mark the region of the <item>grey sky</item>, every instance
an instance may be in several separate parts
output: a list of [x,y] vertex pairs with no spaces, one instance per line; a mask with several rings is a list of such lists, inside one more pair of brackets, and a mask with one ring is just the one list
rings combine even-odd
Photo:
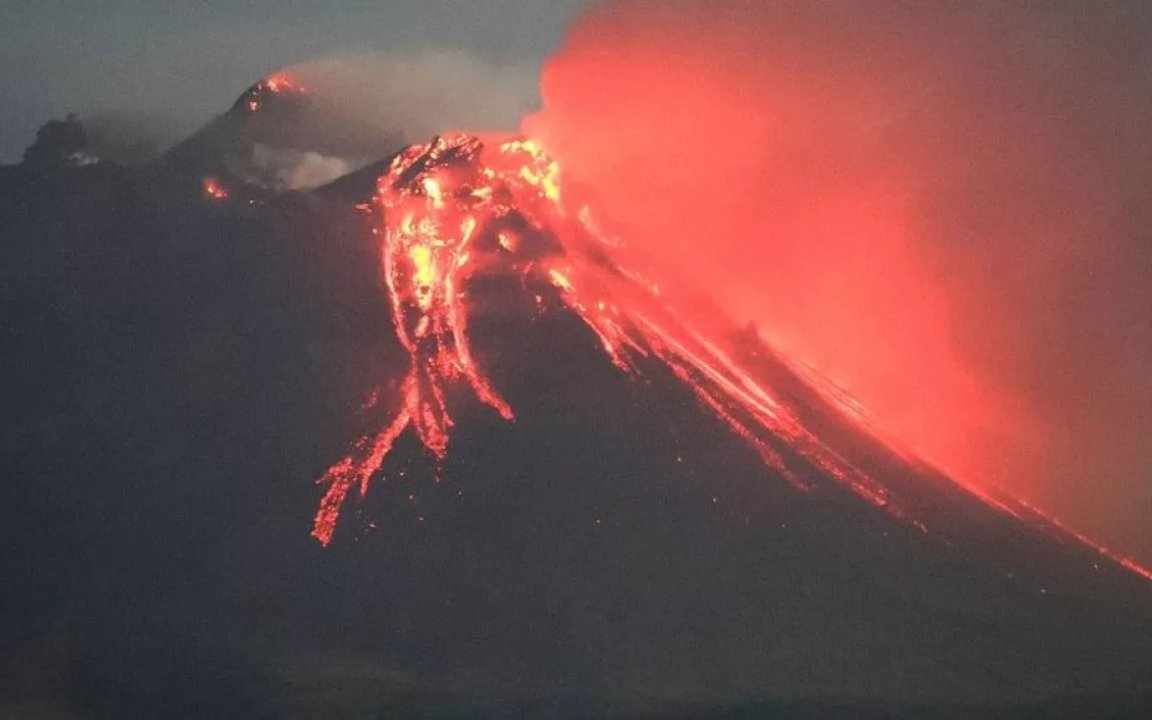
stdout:
[[414,50],[431,46],[463,51],[495,64],[537,63],[559,42],[569,19],[585,4],[585,0],[309,0],[205,0],[182,2],[143,2],[139,0],[44,0],[34,3],[0,0],[0,162],[16,161],[42,121],[71,112],[145,115],[164,122],[168,131],[184,134],[224,109],[248,84],[278,67],[337,52]]

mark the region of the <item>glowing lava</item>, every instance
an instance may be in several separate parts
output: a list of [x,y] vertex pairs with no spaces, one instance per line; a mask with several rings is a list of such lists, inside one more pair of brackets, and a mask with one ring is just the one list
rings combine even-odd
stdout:
[[[530,140],[488,144],[472,135],[453,135],[409,148],[397,156],[378,182],[375,197],[384,281],[390,298],[394,331],[409,356],[409,369],[401,385],[401,403],[396,415],[382,430],[356,441],[350,454],[329,469],[319,482],[328,486],[311,533],[325,546],[331,541],[342,505],[354,486],[363,498],[400,434],[410,429],[437,461],[446,456],[454,423],[450,400],[463,389],[508,421],[514,413],[483,373],[470,350],[468,281],[482,273],[510,273],[547,290],[594,332],[605,355],[622,372],[632,376],[667,371],[693,390],[700,404],[756,449],[765,464],[803,493],[825,485],[847,488],[868,502],[926,532],[927,528],[886,488],[819,439],[770,388],[753,377],[721,346],[690,326],[639,268],[646,264],[622,242],[598,229],[587,206],[574,207],[564,192],[559,166]],[[801,367],[791,369],[855,426],[877,433],[867,411],[838,388]],[[970,491],[987,504],[1020,520],[1038,521],[1035,511],[1013,501]],[[907,461],[917,462],[913,453],[896,449]]]
[[260,81],[250,89],[246,95],[246,106],[249,113],[254,113],[260,110],[269,95],[278,95],[287,93],[300,94],[305,92],[305,88],[295,83],[286,74],[278,74]]
[[559,167],[531,141],[517,140],[487,147],[479,138],[458,135],[415,146],[401,153],[378,183],[375,206],[380,213],[383,275],[391,302],[394,328],[411,361],[403,383],[401,406],[393,420],[377,434],[361,438],[348,456],[328,470],[320,482],[329,486],[315,520],[313,535],[325,545],[331,540],[342,504],[354,486],[363,497],[399,435],[410,428],[436,459],[445,457],[454,421],[447,396],[460,385],[508,421],[514,412],[488,381],[472,356],[467,335],[467,281],[480,269],[494,264],[550,284],[559,299],[595,332],[605,353],[622,372],[638,375],[637,358],[656,359],[694,390],[700,402],[756,448],[763,459],[799,489],[810,487],[780,454],[785,446],[875,504],[899,514],[884,488],[850,465],[803,428],[797,419],[716,345],[685,326],[659,296],[659,288],[621,262],[627,251],[619,241],[601,234],[585,206],[572,213],[563,202]]

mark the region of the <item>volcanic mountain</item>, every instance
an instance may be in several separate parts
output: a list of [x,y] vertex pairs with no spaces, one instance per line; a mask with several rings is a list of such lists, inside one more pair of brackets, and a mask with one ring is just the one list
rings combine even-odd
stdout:
[[223,187],[248,187],[249,192],[263,188],[280,191],[321,184],[400,148],[396,134],[373,126],[346,112],[331,98],[306,86],[303,81],[288,73],[281,73],[261,80],[244,91],[227,111],[153,161],[149,170],[157,183],[202,184],[206,177]]
[[97,163],[47,178],[15,170],[0,176],[4,303],[3,529],[5,682],[0,691],[9,708],[38,707],[77,717],[630,717],[638,713],[756,717],[1050,717],[1141,711],[1152,680],[1152,586],[1143,576],[1017,502],[967,489],[883,437],[849,399],[745,327],[706,333],[645,275],[643,261],[567,193],[561,170],[531,141],[450,135],[411,147],[382,164],[370,187],[357,175],[311,193],[265,193],[257,204],[153,181],[160,165],[136,174]]
[[[565,208],[559,168],[528,141],[489,142],[456,135],[402,152],[378,183],[382,267],[395,332],[410,365],[387,373],[394,385],[374,391],[367,413],[390,415],[321,480],[328,487],[313,533],[324,545],[331,541],[340,507],[354,489],[365,500],[376,477],[409,478],[391,498],[420,524],[447,508],[423,506],[423,493],[412,489],[421,473],[454,488],[461,505],[472,474],[489,478],[488,462],[510,463],[507,482],[528,527],[525,546],[553,548],[560,584],[543,595],[564,598],[575,642],[638,687],[651,683],[652,692],[745,696],[799,687],[816,694],[923,693],[925,697],[985,696],[1069,682],[1005,637],[1044,633],[1020,618],[1023,603],[1066,614],[1085,584],[1147,594],[1148,573],[1129,561],[1117,562],[1018,502],[968,490],[871,434],[864,411],[812,374],[803,375],[749,331],[713,343],[684,324],[644,276],[619,263],[625,244],[598,232],[587,207]],[[945,663],[930,651],[938,612],[990,634],[952,638]],[[589,562],[638,546],[655,551],[639,565]],[[366,527],[403,546],[403,518],[374,519]],[[822,626],[838,647],[821,649],[802,629]],[[1082,661],[1095,654],[1081,645],[1044,655]],[[456,460],[449,447],[458,428],[472,456]],[[515,584],[536,584],[543,558],[536,558]],[[456,551],[477,563],[474,547],[484,541],[475,537]],[[565,459],[541,467],[538,447]],[[535,483],[550,489],[541,507],[531,489]],[[1126,630],[1097,650],[1108,658]],[[628,665],[646,650],[651,653],[643,670]],[[451,565],[455,552],[440,558],[436,573]],[[603,572],[628,589],[604,584]],[[457,423],[454,404],[469,416]],[[499,432],[500,419],[516,425]],[[487,457],[489,442],[502,450]],[[1010,670],[1013,656],[1027,661]],[[1114,682],[1120,666],[1105,672]]]

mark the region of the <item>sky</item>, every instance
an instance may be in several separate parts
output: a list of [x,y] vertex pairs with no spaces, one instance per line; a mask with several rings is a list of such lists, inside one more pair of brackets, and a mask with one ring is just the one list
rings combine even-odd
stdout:
[[490,65],[539,65],[550,50],[559,44],[569,19],[585,5],[584,0],[419,0],[345,0],[339,3],[316,0],[204,0],[181,3],[128,0],[52,0],[23,4],[5,0],[0,11],[0,162],[16,162],[42,122],[71,113],[125,115],[152,122],[169,141],[177,139],[226,109],[247,86],[278,68],[341,52],[397,52],[438,47],[466,54]]

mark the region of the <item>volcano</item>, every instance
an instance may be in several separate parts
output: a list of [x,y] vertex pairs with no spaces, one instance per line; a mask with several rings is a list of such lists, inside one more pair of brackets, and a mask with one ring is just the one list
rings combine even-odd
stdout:
[[332,98],[311,89],[301,80],[286,72],[262,79],[245,90],[228,110],[151,162],[148,170],[155,182],[187,188],[209,182],[219,187],[242,187],[247,195],[261,195],[264,190],[282,191],[320,184],[395,151],[401,146],[395,134],[382,130],[346,113]]
[[1143,712],[1152,679],[1152,586],[1135,563],[1109,554],[1008,496],[964,487],[883,435],[849,397],[745,327],[709,335],[647,275],[645,260],[609,231],[540,147],[527,140],[444,135],[313,192],[262,192],[256,205],[243,201],[243,178],[207,202],[201,187],[156,184],[160,164],[136,173],[98,163],[45,179],[15,171],[0,176],[6,290],[4,391],[13,401],[5,419],[4,472],[5,648],[22,681],[0,687],[3,699],[58,698],[87,717],[761,717],[1076,717]]
[[[1068,687],[1039,657],[1006,638],[1044,635],[1041,627],[1085,600],[1080,591],[1147,595],[1149,573],[1128,559],[1115,557],[1012,498],[962,486],[879,434],[865,410],[830,384],[775,352],[750,329],[714,341],[695,331],[628,260],[625,241],[601,233],[589,207],[566,204],[559,167],[530,141],[449,136],[401,152],[377,184],[375,204],[383,283],[405,371],[393,370],[393,383],[373,388],[364,415],[381,419],[319,482],[328,486],[312,534],[327,546],[352,489],[362,508],[373,480],[399,479],[385,501],[363,515],[358,540],[404,546],[411,521],[471,529],[480,517],[507,518],[507,511],[486,507],[464,512],[477,480],[497,494],[511,493],[524,547],[494,553],[529,559],[527,574],[476,558],[477,536],[436,560],[437,575],[466,556],[525,587],[543,582],[534,573],[553,562],[542,595],[569,603],[559,612],[574,641],[600,663],[635,672],[619,653],[652,653],[629,683],[706,696],[709,686],[736,697],[800,687],[817,694],[896,694],[915,686],[929,698],[950,697],[964,686],[976,696],[1025,687]],[[1124,630],[1094,651],[1067,648],[1088,676],[1102,670],[1120,638],[1147,636]],[[933,659],[938,612],[978,632],[972,637],[953,636]],[[639,546],[651,553],[637,564],[591,562]],[[1148,672],[1138,651],[1100,677]],[[820,648],[806,633],[826,622],[836,648]],[[465,448],[459,458],[448,451],[457,433]],[[538,455],[565,457],[558,465]]]

